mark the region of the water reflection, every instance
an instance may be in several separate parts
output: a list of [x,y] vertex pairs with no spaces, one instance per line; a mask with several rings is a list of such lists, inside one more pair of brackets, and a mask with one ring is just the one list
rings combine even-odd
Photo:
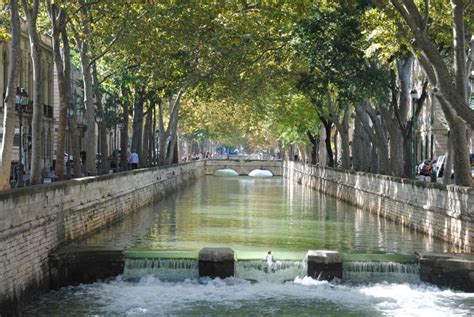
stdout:
[[304,253],[307,249],[336,249],[343,252],[394,252],[409,253],[415,251],[452,251],[451,245],[426,236],[364,211],[325,195],[280,178],[257,179],[245,177],[206,177],[199,180],[191,187],[185,188],[148,207],[136,212],[122,222],[78,243],[90,246],[122,246],[149,249],[196,250],[206,246],[227,246],[239,251],[263,251],[272,249],[277,258],[279,252],[291,251]]

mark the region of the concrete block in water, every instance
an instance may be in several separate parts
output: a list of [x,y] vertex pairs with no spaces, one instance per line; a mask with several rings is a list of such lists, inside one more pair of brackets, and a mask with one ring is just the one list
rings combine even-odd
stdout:
[[199,265],[199,277],[224,278],[234,276],[234,251],[229,248],[203,248],[199,253],[198,259]]
[[425,282],[431,283],[441,287],[447,287],[468,292],[474,292],[474,255],[470,254],[448,254],[424,253],[419,256],[420,272],[420,279]]
[[338,251],[328,250],[309,250],[307,254],[307,267],[308,271],[307,273],[310,277],[321,280],[326,280],[330,281],[336,278],[342,279],[343,266],[342,265],[342,257]]

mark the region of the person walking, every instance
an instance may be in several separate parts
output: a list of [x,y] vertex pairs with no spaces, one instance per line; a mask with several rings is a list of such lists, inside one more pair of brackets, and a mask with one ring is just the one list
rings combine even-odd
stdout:
[[139,159],[138,155],[135,150],[132,150],[132,152],[130,156],[129,162],[131,165],[132,170],[137,169],[139,165]]

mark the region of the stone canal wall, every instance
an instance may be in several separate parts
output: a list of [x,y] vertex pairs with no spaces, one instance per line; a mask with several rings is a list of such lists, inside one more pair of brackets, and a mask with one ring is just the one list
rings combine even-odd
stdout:
[[145,169],[94,177],[90,177],[8,191],[0,192],[0,316],[14,313],[13,309],[26,297],[38,291],[49,287],[50,274],[48,265],[49,257],[58,247],[75,239],[83,237],[125,217],[132,212],[152,202],[167,192],[204,175],[204,161],[200,161],[163,168]]
[[292,162],[284,162],[284,176],[303,185],[314,189],[355,205],[365,210],[393,220],[404,225],[441,239],[451,242],[461,251],[468,252],[474,252],[474,227],[472,221],[474,217],[474,188],[423,182],[389,176],[319,167]]

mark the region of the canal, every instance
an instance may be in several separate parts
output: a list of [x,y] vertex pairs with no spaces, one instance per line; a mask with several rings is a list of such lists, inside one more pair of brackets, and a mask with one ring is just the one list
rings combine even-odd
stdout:
[[[188,260],[168,260],[167,265],[185,272],[180,278],[163,275],[150,260],[130,259],[123,275],[93,284],[67,287],[47,293],[24,309],[25,315],[55,315],[59,316],[122,315],[140,316],[161,315],[217,315],[228,314],[251,315],[301,315],[362,316],[397,315],[468,315],[474,311],[474,294],[439,289],[415,279],[413,268],[392,263],[389,269],[374,269],[381,265],[367,263],[355,269],[351,274],[360,277],[337,284],[313,280],[304,276],[301,263],[308,249],[328,249],[341,251],[347,258],[395,257],[421,252],[453,252],[449,243],[431,238],[359,209],[281,178],[219,177],[208,176],[200,179],[191,187],[187,187],[135,213],[120,223],[88,238],[74,243],[78,247],[125,247],[130,254],[179,254],[197,254],[200,248],[223,246],[233,248],[238,259],[264,259],[268,249],[286,273],[264,271],[254,262],[236,269],[239,274],[234,278],[212,280],[196,278],[196,266]],[[386,273],[381,279],[376,273]],[[260,274],[250,274],[252,269]]]

